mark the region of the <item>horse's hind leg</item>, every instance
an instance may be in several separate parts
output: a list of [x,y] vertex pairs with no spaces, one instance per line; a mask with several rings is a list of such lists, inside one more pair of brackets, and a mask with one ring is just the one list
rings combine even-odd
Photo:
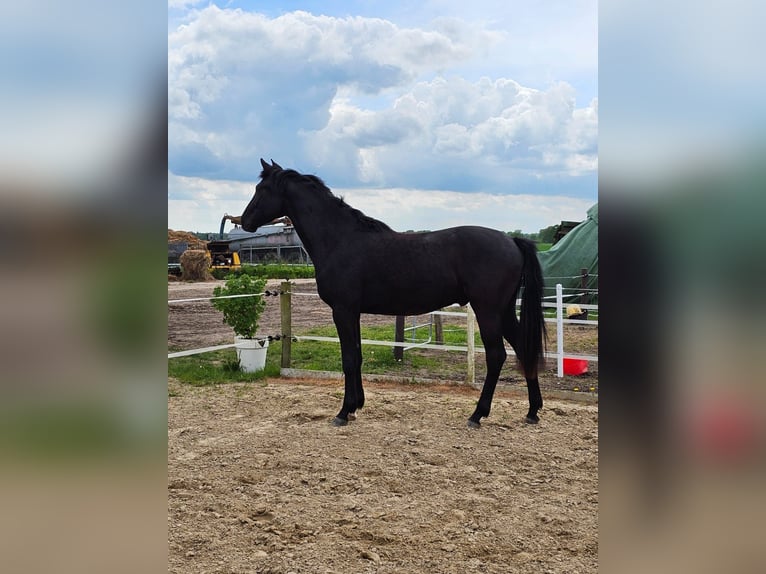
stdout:
[[362,360],[361,341],[357,346],[357,361],[356,363],[357,367],[355,377],[355,389],[356,399],[355,408],[348,413],[348,420],[352,421],[356,419],[356,411],[360,409],[364,406],[365,399],[362,381],[361,370]]
[[343,403],[340,411],[333,421],[334,426],[345,426],[350,417],[353,421],[355,411],[363,405],[364,397],[362,389],[361,372],[362,357],[361,353],[360,318],[360,314],[340,309],[333,309],[333,319],[336,325],[341,345],[342,363],[345,382]]
[[533,377],[526,377],[526,379],[528,390],[529,403],[530,407],[527,416],[525,417],[525,421],[531,424],[535,424],[539,422],[539,418],[537,414],[539,410],[543,406],[543,402],[539,386],[539,382],[537,376]]
[[499,375],[506,358],[506,352],[503,342],[501,318],[495,313],[483,313],[477,310],[476,315],[480,330],[481,337],[486,353],[487,373],[480,397],[475,410],[468,420],[468,427],[479,428],[481,418],[489,416],[492,401]]
[[[521,332],[519,324],[515,314],[515,309],[512,305],[503,317],[503,334],[505,338],[513,348],[522,367],[522,372],[525,371],[524,367],[526,363],[525,359],[521,354],[521,347],[519,339]],[[543,403],[535,367],[535,377],[525,376],[528,390],[529,410],[525,419],[526,423],[535,424],[540,421],[537,414]]]

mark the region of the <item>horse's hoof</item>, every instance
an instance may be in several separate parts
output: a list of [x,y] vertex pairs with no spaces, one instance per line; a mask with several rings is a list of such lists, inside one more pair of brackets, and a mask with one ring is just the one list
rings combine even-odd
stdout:
[[354,421],[357,419],[357,415],[354,413],[349,413],[348,416],[348,421]]
[[339,427],[348,425],[348,420],[343,419],[339,417],[335,417],[332,422],[332,426]]
[[475,429],[479,429],[481,426],[480,422],[474,421],[470,419],[467,422],[467,427],[470,428]]
[[535,416],[537,415],[531,416],[527,415],[525,418],[525,422],[528,424],[537,424],[539,421],[539,417]]

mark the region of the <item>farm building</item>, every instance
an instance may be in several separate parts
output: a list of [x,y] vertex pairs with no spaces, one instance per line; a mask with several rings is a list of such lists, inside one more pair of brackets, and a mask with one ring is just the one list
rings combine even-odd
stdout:
[[290,263],[309,263],[310,259],[293,225],[276,224],[263,226],[254,232],[246,232],[238,225],[228,233],[228,239],[232,251],[238,251],[241,263],[258,263],[270,261],[280,261]]

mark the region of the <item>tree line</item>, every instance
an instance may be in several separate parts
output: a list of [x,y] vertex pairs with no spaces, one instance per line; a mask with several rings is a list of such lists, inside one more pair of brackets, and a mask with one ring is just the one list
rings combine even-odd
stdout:
[[554,238],[558,227],[558,225],[552,225],[541,229],[537,232],[529,233],[525,233],[520,230],[509,231],[505,233],[512,237],[519,237],[528,239],[540,243],[553,243]]
[[[506,234],[511,237],[519,237],[529,239],[538,243],[553,243],[554,238],[558,227],[558,225],[551,225],[536,232],[530,233],[526,233],[519,229],[512,231],[507,231]],[[430,231],[430,230],[408,230],[404,233],[422,233]]]
[[[552,243],[554,239],[558,225],[552,225],[531,233],[526,233],[519,229],[511,231],[507,231],[506,234],[511,237],[519,237],[529,239],[538,243]],[[199,232],[193,232],[194,235],[200,239],[207,241],[211,239],[217,239],[219,235],[215,233]],[[421,233],[431,231],[429,230],[407,230],[406,233]]]

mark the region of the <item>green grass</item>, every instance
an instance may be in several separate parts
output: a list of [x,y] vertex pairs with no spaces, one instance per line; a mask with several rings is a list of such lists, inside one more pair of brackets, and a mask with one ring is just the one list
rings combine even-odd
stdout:
[[[386,341],[394,341],[395,333],[395,327],[392,320],[392,325],[361,326],[361,339],[368,339]],[[466,331],[465,327],[446,325],[443,334],[444,344],[449,345],[466,345]],[[301,334],[330,337],[337,337],[337,331],[334,326],[329,325],[325,327],[314,328]],[[428,327],[422,327],[417,330],[414,343],[425,342],[428,335]],[[412,339],[412,331],[405,332],[405,342],[410,342]],[[481,344],[481,340],[477,329],[475,335],[475,344]],[[405,324],[405,328],[410,327],[409,322]]]
[[[281,341],[271,341],[268,351],[265,370],[259,373],[244,373],[238,369],[234,348],[187,357],[168,360],[168,374],[184,383],[197,386],[220,384],[230,382],[255,382],[280,375]],[[422,349],[411,349],[406,352],[402,361],[395,360],[391,347],[376,345],[362,344],[363,370],[364,374],[382,374],[394,376],[419,376],[435,378],[461,378],[465,372],[465,366],[462,360],[447,359],[443,353]],[[291,366],[299,370],[342,372],[342,361],[339,343],[303,340],[292,344]],[[394,321],[388,325],[361,326],[361,338],[382,341],[394,341]],[[444,325],[443,339],[445,345],[466,346],[466,327],[449,323]],[[591,339],[581,336],[577,345],[571,341],[567,344],[567,349],[574,352],[588,352],[590,347],[597,344],[598,332],[594,330]],[[337,337],[335,326],[329,325],[300,332],[299,336]],[[414,343],[425,342],[428,332],[428,328],[419,328]],[[555,345],[555,325],[548,324],[549,345]],[[482,345],[478,327],[475,334],[475,345]],[[555,318],[555,309],[546,309],[546,316]],[[407,331],[406,342],[410,342],[411,332]]]
[[[421,354],[414,349],[405,353],[404,361],[400,362],[395,359],[391,348],[379,345],[362,344],[364,372],[370,374],[389,374],[394,375],[407,369],[425,370],[437,368],[442,362],[438,357]],[[341,371],[342,367],[339,344],[313,341],[303,341],[292,344],[292,367],[310,370]],[[361,339],[394,341],[395,327],[391,326],[361,326]],[[443,335],[445,345],[466,345],[466,328],[446,326]],[[310,330],[301,334],[328,337],[338,337],[334,325]],[[425,342],[428,332],[426,328],[420,328],[417,333],[417,338],[414,343]],[[477,330],[475,337],[476,344],[481,345],[480,337]],[[410,332],[406,332],[406,341],[410,342]]]
[[[281,351],[281,341],[271,341],[268,351],[265,370],[258,373],[244,373],[238,369],[235,349],[230,349],[168,360],[168,374],[184,383],[197,386],[220,384],[230,382],[257,382],[269,377],[278,377],[280,373]],[[405,353],[403,361],[396,360],[390,347],[376,345],[362,344],[363,373],[409,376],[414,373],[426,377],[462,377],[466,367],[460,362],[446,360],[443,353],[421,349],[411,349]],[[291,367],[298,369],[317,371],[342,372],[340,345],[336,342],[304,341],[292,343]],[[382,341],[394,341],[394,321],[390,325],[361,326],[361,338]],[[445,324],[443,335],[444,345],[466,346],[466,327],[454,324]],[[298,334],[305,336],[337,337],[337,331],[333,325],[309,329]],[[593,332],[594,343],[586,338],[582,340],[583,349],[570,341],[566,348],[573,351],[588,351],[592,343],[597,345],[598,331]],[[425,342],[428,332],[428,328],[419,328],[414,343]],[[555,325],[548,324],[549,345],[555,345]],[[475,345],[482,345],[478,327],[475,334]],[[545,317],[555,317],[555,309],[546,309]],[[411,331],[406,332],[406,341],[410,343]]]
[[554,244],[550,243],[537,243],[537,250],[540,252],[549,250],[552,246]]
[[[281,341],[272,341],[269,346],[265,369],[257,373],[244,373],[238,367],[235,349],[227,349],[186,357],[173,358],[168,361],[168,376],[173,377],[184,383],[196,386],[212,385],[233,382],[255,382],[270,377],[278,377],[280,373]],[[364,373],[395,375],[413,369],[426,371],[438,369],[444,362],[437,356],[429,356],[410,349],[402,362],[396,360],[390,347],[375,345],[362,345]],[[293,368],[308,370],[342,372],[340,344],[315,341],[293,342],[291,362]],[[362,339],[394,341],[394,325],[388,326],[362,326]],[[445,324],[444,343],[448,345],[466,345],[466,329]],[[329,337],[338,337],[334,325],[310,330],[301,334]],[[425,341],[428,329],[420,328],[415,343]],[[477,345],[482,344],[477,330],[475,340]]]
[[[211,385],[230,382],[254,382],[270,376],[279,376],[279,353],[274,353],[270,347],[267,357],[267,363],[264,370],[256,373],[246,373],[240,370],[237,361],[236,352],[233,348],[185,357],[179,357],[168,360],[168,376],[173,377],[184,383],[196,386]],[[276,362],[272,359],[276,356]]]

